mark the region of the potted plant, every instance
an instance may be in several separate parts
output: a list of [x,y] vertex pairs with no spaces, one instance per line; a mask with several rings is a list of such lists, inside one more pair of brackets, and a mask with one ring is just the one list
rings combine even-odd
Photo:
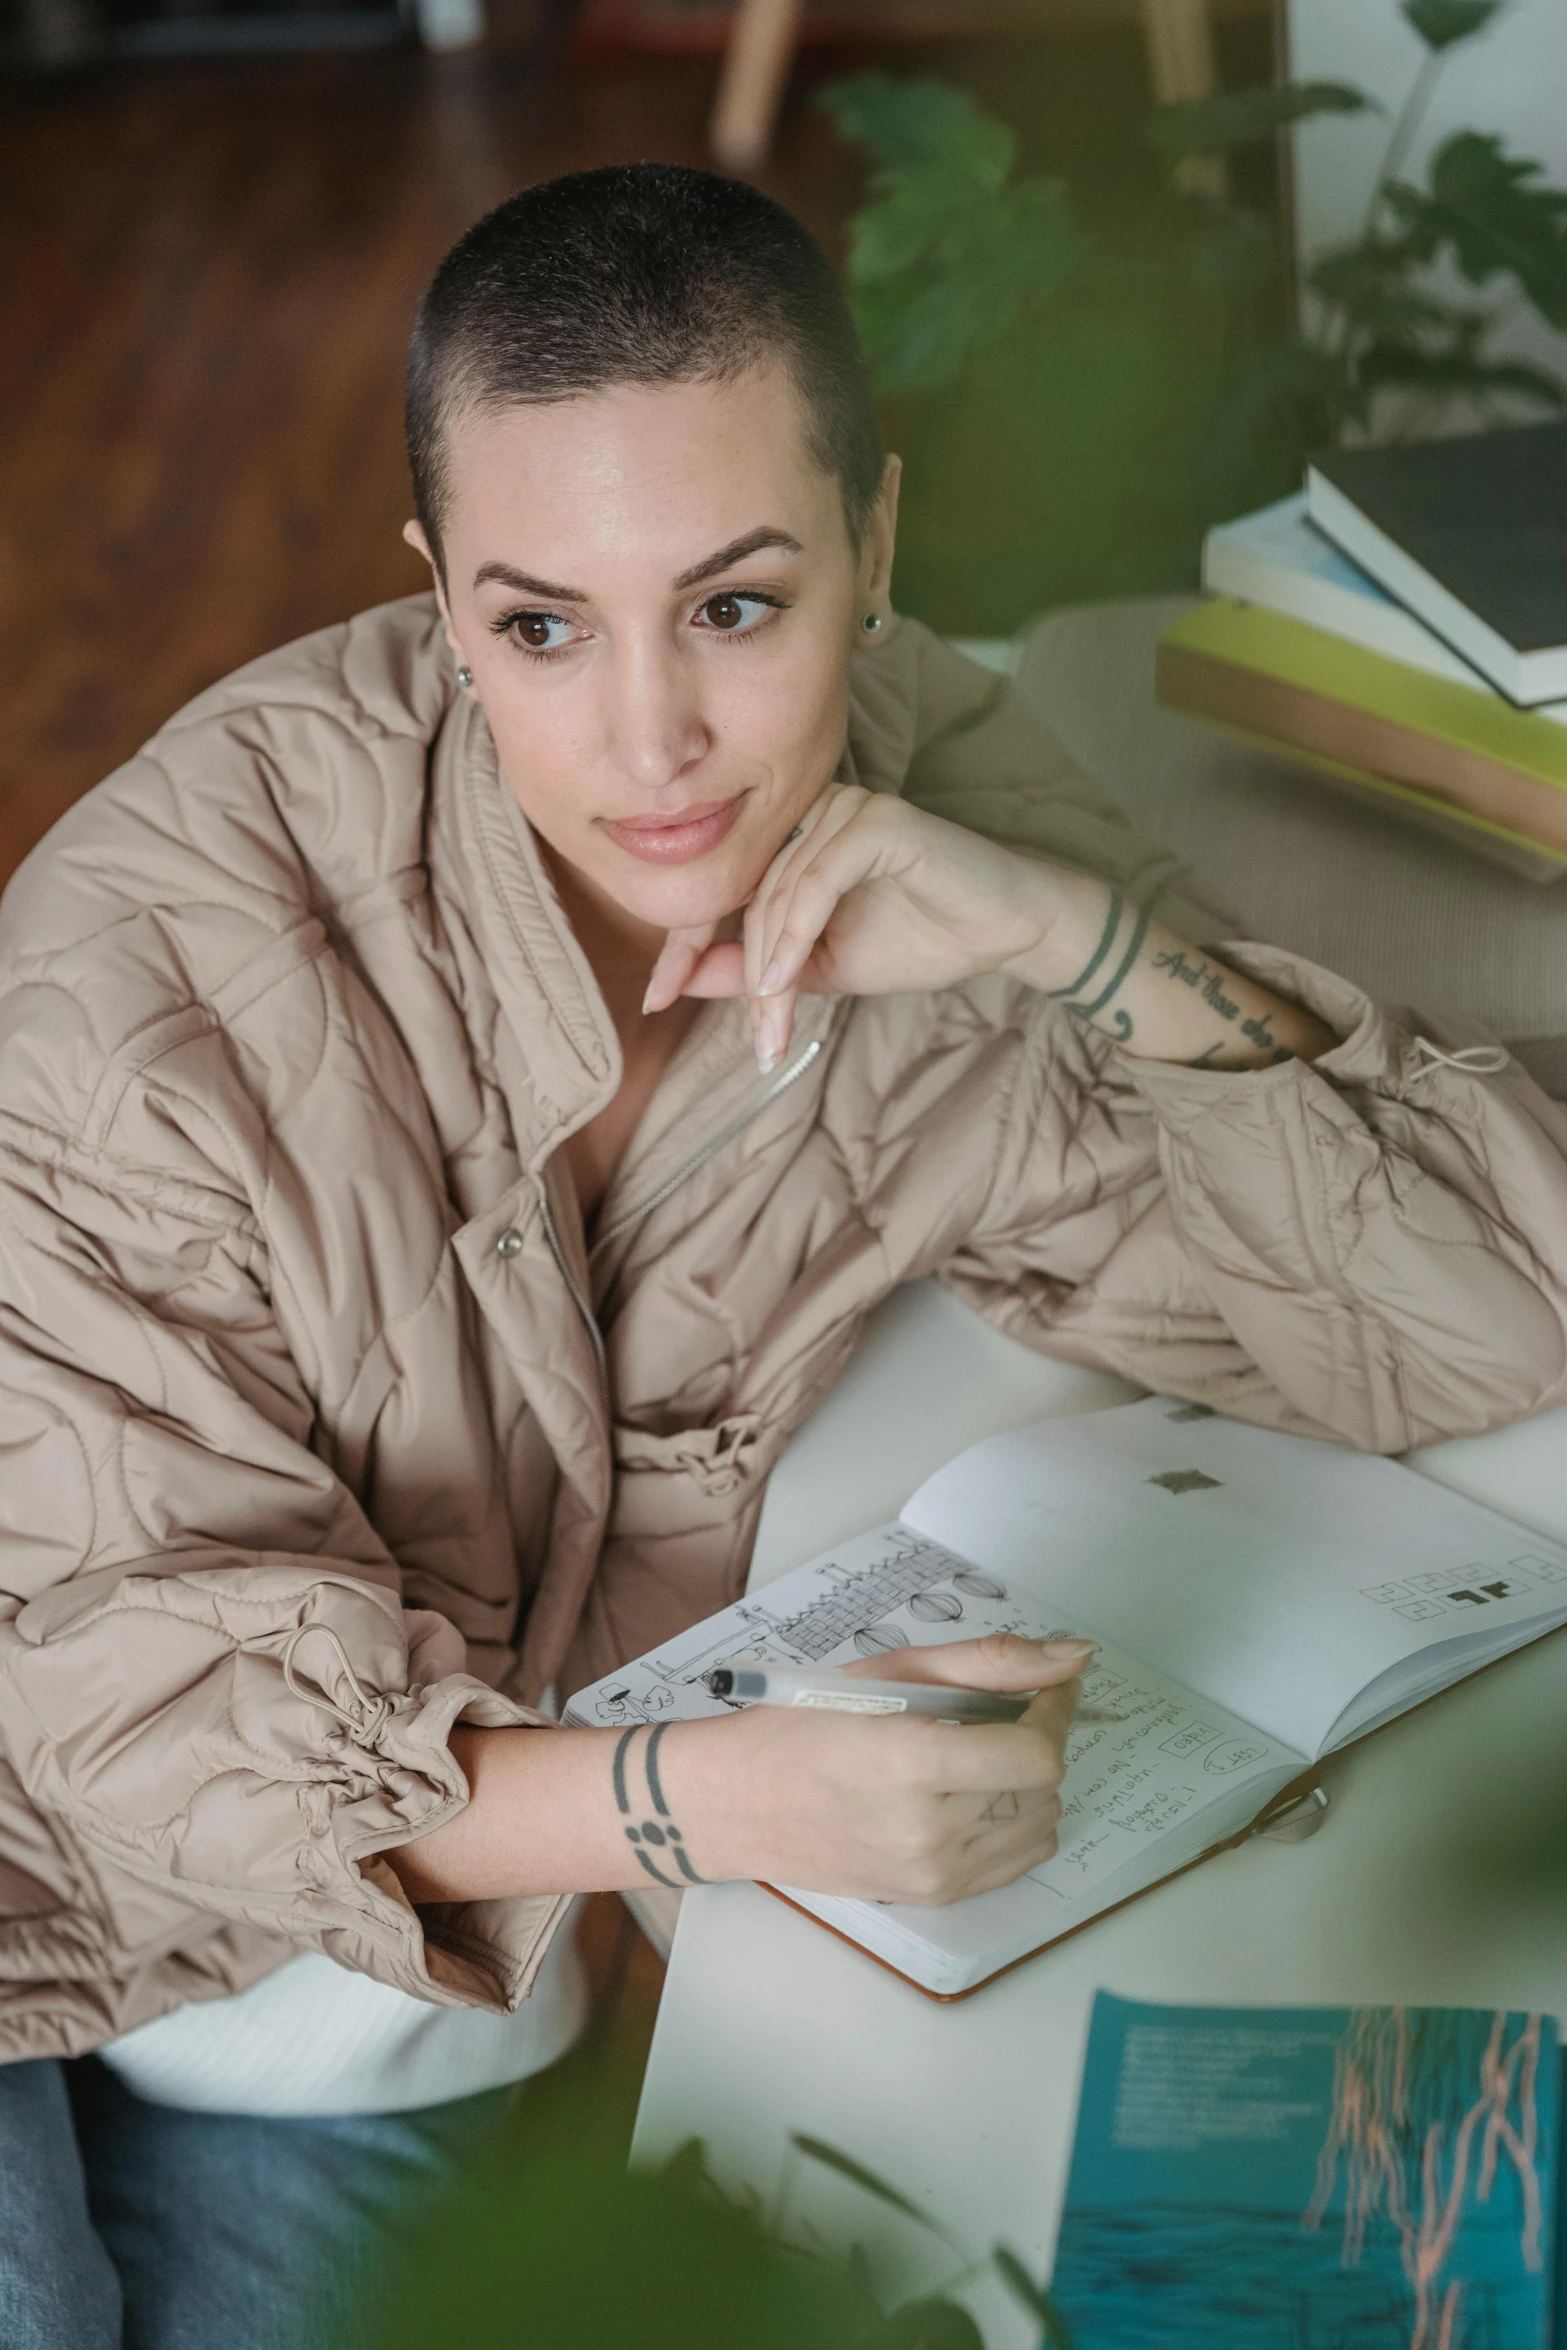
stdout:
[[1369,427],[1420,430],[1460,407],[1484,417],[1567,405],[1567,389],[1553,374],[1495,353],[1496,308],[1432,288],[1430,264],[1446,259],[1469,288],[1511,287],[1554,327],[1567,329],[1567,195],[1494,135],[1466,129],[1445,140],[1418,181],[1406,162],[1437,77],[1461,46],[1484,35],[1500,0],[1402,0],[1425,54],[1404,106],[1384,132],[1382,161],[1359,233],[1311,267],[1299,324],[1287,318],[1276,225],[1244,201],[1179,185],[1181,163],[1262,142],[1317,114],[1379,115],[1363,92],[1341,83],[1265,85],[1157,110],[1142,128],[1167,168],[1159,193],[1130,233],[1111,240],[1091,226],[1061,179],[1019,172],[1015,134],[950,84],[871,73],[832,85],[821,98],[842,136],[867,151],[872,167],[866,199],[849,225],[850,294],[893,442],[911,461],[897,584],[902,605],[951,633],[1002,634],[1051,603],[1193,585],[1206,527],[1297,488],[1308,450]]

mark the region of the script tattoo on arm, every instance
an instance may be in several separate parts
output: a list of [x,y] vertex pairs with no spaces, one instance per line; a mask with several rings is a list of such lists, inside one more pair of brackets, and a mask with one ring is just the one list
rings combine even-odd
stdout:
[[1052,984],[1061,965],[1048,927],[1032,982],[1074,1017],[1145,1057],[1215,1070],[1257,1069],[1305,1055],[1316,1058],[1334,1041],[1332,1031],[1311,1014],[1225,962],[1217,952],[1186,943],[1109,884],[1065,875],[1056,885],[1071,912],[1065,928],[1074,962],[1083,955],[1087,938],[1098,936],[1091,952],[1069,985]]
[[[1239,1023],[1238,1033],[1277,1063],[1292,1057],[1288,1050],[1278,1046],[1266,1012],[1242,1020],[1238,1003],[1224,991],[1228,972],[1201,955],[1191,956],[1179,947],[1153,954],[1152,969],[1198,992],[1205,1004],[1225,1023]],[[1222,1067],[1217,1056],[1226,1049],[1227,1039],[1217,1039],[1191,1060],[1190,1067]]]
[[[664,1794],[658,1767],[658,1749],[669,1725],[663,1722],[651,1729],[640,1753],[646,1793],[646,1807],[634,1807],[628,1791],[628,1751],[643,1725],[634,1725],[623,1733],[616,1745],[612,1765],[612,1784],[618,1811],[626,1822],[624,1833],[646,1873],[660,1884],[678,1889],[683,1885],[708,1882],[694,1869],[685,1850],[682,1832],[672,1819]],[[669,1876],[659,1861],[673,1864],[678,1874]],[[642,1808],[643,1816],[638,1820],[637,1809]]]

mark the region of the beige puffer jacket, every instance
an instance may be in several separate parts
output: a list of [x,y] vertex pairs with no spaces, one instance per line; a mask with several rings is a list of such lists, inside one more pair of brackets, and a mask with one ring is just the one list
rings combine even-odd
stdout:
[[[454,1717],[505,1724],[736,1595],[770,1465],[843,1365],[865,1311],[899,1281],[935,1271],[1020,1339],[1234,1414],[1387,1450],[1528,1415],[1567,1394],[1567,1120],[1516,1068],[1491,1077],[1443,1064],[1402,1021],[1289,955],[1248,947],[1236,959],[1317,1011],[1345,1040],[1320,1063],[1237,1076],[1136,1062],[1010,982],[808,1008],[785,1067],[759,1080],[737,1006],[707,1007],[627,1151],[588,1252],[558,1146],[617,1086],[614,1031],[424,598],[293,645],[205,694],[54,830],[10,888],[0,950],[0,2056],[79,2051],[188,1999],[234,1990],[306,1947],[429,1998],[501,2007],[521,1997],[563,1905],[546,1899],[414,1912],[381,1856],[466,1800],[445,1740]],[[906,623],[858,663],[847,775],[1122,880],[1188,935],[1214,927],[1007,687]]]

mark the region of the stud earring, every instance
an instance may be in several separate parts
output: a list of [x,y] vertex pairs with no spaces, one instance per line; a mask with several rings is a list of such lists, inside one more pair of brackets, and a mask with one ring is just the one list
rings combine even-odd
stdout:
[[466,665],[459,665],[456,672],[458,683],[464,688],[470,688],[473,683],[473,671]]
[[875,634],[882,628],[882,620],[879,614],[873,611],[865,614],[861,622],[862,630],[868,634]]

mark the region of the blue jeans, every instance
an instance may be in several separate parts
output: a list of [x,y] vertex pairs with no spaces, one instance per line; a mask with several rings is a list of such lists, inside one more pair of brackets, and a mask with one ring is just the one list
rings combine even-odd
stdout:
[[66,2065],[47,2059],[0,2066],[0,2343],[4,2350],[339,2350],[353,2327],[362,2289],[410,2216],[438,2204],[458,2188],[466,2163],[482,2156],[502,2130],[513,2092],[500,2090],[412,2113],[323,2119],[223,2117],[156,2106],[133,2096],[106,2067],[88,2058]]

